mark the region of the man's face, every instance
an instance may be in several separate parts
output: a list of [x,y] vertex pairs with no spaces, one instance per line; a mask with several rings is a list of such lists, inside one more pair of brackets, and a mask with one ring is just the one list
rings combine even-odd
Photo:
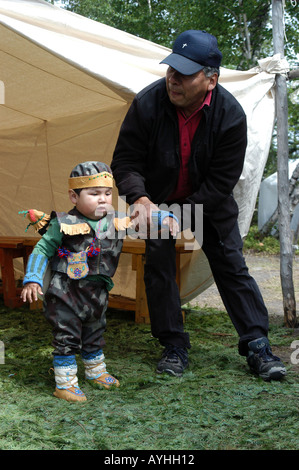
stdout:
[[177,107],[183,110],[187,117],[191,115],[203,102],[208,91],[212,90],[216,86],[218,77],[216,73],[207,78],[202,70],[192,75],[183,75],[171,67],[168,67],[166,74],[166,85],[169,98],[172,103]]

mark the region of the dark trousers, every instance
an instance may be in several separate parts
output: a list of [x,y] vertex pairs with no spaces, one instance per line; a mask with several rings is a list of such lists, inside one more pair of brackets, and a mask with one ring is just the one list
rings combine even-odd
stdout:
[[108,292],[103,282],[84,279],[78,280],[71,279],[64,273],[56,272],[52,278],[48,289],[45,295],[44,308],[44,313],[45,317],[52,327],[53,339],[54,355],[73,355],[82,351],[89,353],[97,351],[105,345],[105,341],[103,337],[106,327],[106,311],[108,303]]
[[[242,356],[247,354],[247,343],[252,340],[268,334],[268,313],[259,289],[255,281],[249,274],[242,252],[243,245],[237,223],[225,240],[220,241],[216,231],[208,221],[204,221],[203,240],[202,248],[208,260],[216,284],[226,309],[239,336],[239,352]],[[171,344],[180,347],[190,347],[189,336],[184,330],[179,292],[176,281],[175,241],[171,238],[166,240],[160,239],[146,241],[146,248],[145,283],[153,336],[159,339],[162,345]]]

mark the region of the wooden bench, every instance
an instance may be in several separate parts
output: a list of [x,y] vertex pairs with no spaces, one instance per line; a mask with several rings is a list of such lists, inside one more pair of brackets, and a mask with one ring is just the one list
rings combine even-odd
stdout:
[[[17,258],[23,258],[24,273],[27,265],[28,258],[39,238],[33,237],[0,237],[0,257],[2,280],[2,284],[0,291],[3,295],[4,303],[8,308],[17,308],[24,305],[20,297],[20,293],[23,287],[17,287],[15,278],[13,261]],[[135,299],[124,297],[120,295],[109,295],[109,307],[117,309],[127,310],[135,312],[135,323],[150,323],[144,282],[145,244],[144,240],[124,240],[122,253],[132,254],[132,270],[136,272],[136,294]],[[180,288],[180,256],[185,253],[189,253],[193,250],[186,250],[183,244],[176,243],[177,284]],[[41,301],[30,304],[31,309],[41,308]]]
[[15,278],[14,266],[13,261],[17,258],[23,258],[24,271],[25,270],[29,256],[34,246],[38,240],[37,238],[11,237],[0,237],[0,258],[2,285],[0,291],[3,295],[4,305],[10,308],[17,308],[23,305],[23,301],[20,299],[21,287],[18,288]]

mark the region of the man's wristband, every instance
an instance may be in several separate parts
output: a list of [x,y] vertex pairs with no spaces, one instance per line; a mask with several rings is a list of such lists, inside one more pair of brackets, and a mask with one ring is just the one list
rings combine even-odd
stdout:
[[178,220],[177,218],[173,213],[166,211],[161,210],[161,211],[156,212],[152,212],[152,221],[154,225],[158,227],[158,229],[161,229],[163,221],[166,217],[174,218],[177,222],[178,224]]

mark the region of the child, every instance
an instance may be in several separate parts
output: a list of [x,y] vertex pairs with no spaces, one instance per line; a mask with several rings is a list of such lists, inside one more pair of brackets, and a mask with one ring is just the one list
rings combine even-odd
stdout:
[[75,355],[80,350],[85,369],[85,378],[108,389],[114,386],[119,387],[119,381],[107,372],[102,349],[105,344],[103,337],[106,325],[106,312],[108,301],[108,291],[114,286],[111,278],[115,273],[122,247],[124,235],[115,230],[116,222],[112,208],[112,195],[113,179],[111,170],[106,164],[99,162],[86,162],[78,165],[72,170],[69,180],[69,197],[75,207],[67,213],[52,213],[48,229],[35,247],[28,260],[21,296],[24,302],[37,300],[37,294],[42,295],[43,278],[49,259],[51,263],[52,277],[49,287],[44,296],[44,308],[45,316],[53,328],[54,357],[53,361],[56,386],[54,396],[71,402],[86,401],[86,396],[78,387],[77,370]]
[[[85,369],[85,378],[108,389],[114,386],[119,387],[119,381],[107,372],[102,349],[105,344],[103,336],[106,326],[106,311],[108,303],[108,291],[114,286],[111,278],[116,270],[126,231],[132,224],[129,217],[120,218],[116,217],[112,207],[112,197],[113,177],[109,166],[100,162],[89,161],[77,165],[71,172],[69,180],[69,197],[75,207],[67,213],[52,212],[51,217],[40,212],[35,223],[36,230],[44,236],[36,245],[28,260],[21,296],[24,302],[37,300],[38,295],[42,296],[43,278],[50,259],[52,276],[48,289],[43,295],[45,316],[53,328],[53,359],[56,388],[53,396],[72,402],[86,401],[86,396],[78,387],[77,368],[75,354],[80,350]],[[165,210],[152,213],[153,224],[161,231],[163,225],[172,233],[177,233],[178,227],[176,217]],[[25,211],[32,222],[32,211]]]

